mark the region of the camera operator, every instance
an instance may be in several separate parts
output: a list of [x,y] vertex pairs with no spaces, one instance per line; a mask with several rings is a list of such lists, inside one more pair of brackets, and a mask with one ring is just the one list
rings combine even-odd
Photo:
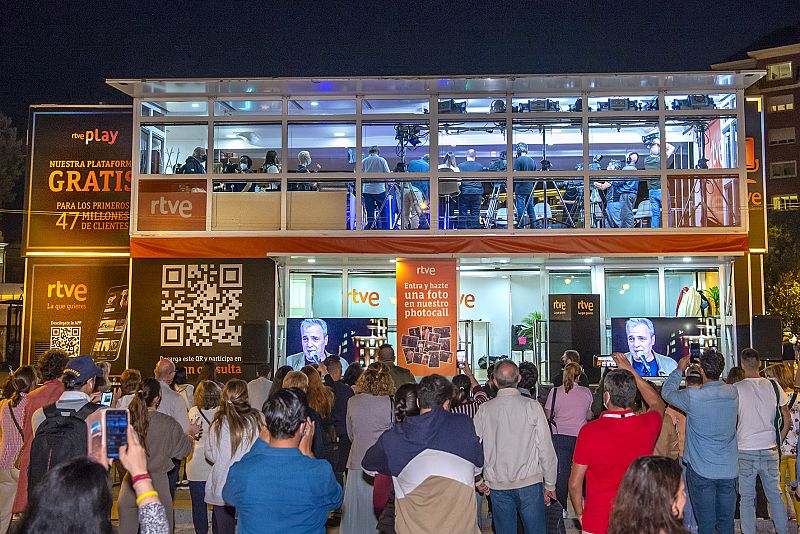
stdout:
[[[657,228],[661,227],[662,206],[662,199],[661,180],[658,178],[647,181],[651,213],[651,228]],[[643,141],[649,150],[649,155],[645,158],[644,167],[647,170],[661,170],[660,151],[661,147],[659,138],[652,135],[643,137]],[[667,160],[673,155],[676,149],[673,145],[666,142]]]
[[[516,223],[516,228],[521,228],[524,214],[527,212],[529,220],[529,225],[535,220],[534,203],[530,201],[530,197],[533,190],[534,180],[517,181],[514,185],[514,195]],[[521,142],[516,145],[516,157],[513,164],[513,171],[535,171],[537,170],[535,161],[528,155],[528,144]]]

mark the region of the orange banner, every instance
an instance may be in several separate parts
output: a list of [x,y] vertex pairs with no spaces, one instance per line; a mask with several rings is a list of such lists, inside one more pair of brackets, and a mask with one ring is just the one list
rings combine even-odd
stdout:
[[457,375],[456,356],[458,345],[458,324],[457,320],[458,296],[456,260],[423,260],[398,259],[396,265],[397,323],[398,351],[398,364],[409,369],[417,376],[424,376],[436,373],[446,376]]
[[205,180],[185,180],[180,182],[171,180],[148,180],[140,182],[138,197],[138,214],[137,227],[139,231],[204,231],[206,227],[206,201]]

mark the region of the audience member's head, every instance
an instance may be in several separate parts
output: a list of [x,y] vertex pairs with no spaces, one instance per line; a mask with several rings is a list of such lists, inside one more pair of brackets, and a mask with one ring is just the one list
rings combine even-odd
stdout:
[[136,369],[127,369],[121,374],[120,385],[122,395],[127,395],[135,392],[140,386],[142,382],[142,376],[140,371]]
[[742,350],[740,358],[741,365],[745,372],[758,372],[760,365],[760,356],[757,350],[753,348],[746,348]]
[[307,375],[300,371],[289,371],[283,380],[283,389],[296,388],[301,390],[305,393],[308,388],[308,383],[309,383]]
[[342,379],[342,382],[353,387],[354,387],[357,381],[365,369],[362,366],[359,362],[354,362],[349,364],[346,370]]
[[109,534],[113,532],[111,521],[111,510],[113,501],[110,481],[105,467],[87,457],[77,457],[56,466],[47,473],[36,488],[21,520],[19,528],[14,531],[23,534],[32,534],[37,533],[60,534],[82,533],[91,534]]
[[63,374],[65,368],[69,360],[69,355],[64,351],[56,349],[50,349],[43,354],[38,361],[38,366],[43,381],[50,381],[59,379]]
[[654,456],[645,456],[637,459],[630,465],[619,486],[610,516],[608,534],[629,534],[633,525],[637,534],[674,534],[685,533],[682,520],[686,496],[681,467],[677,461],[666,457]]
[[102,377],[102,370],[97,366],[92,358],[84,355],[72,359],[65,368],[62,377],[63,384],[66,391],[81,391],[87,394],[91,394],[94,389],[95,381],[98,377]]
[[221,390],[218,384],[212,381],[204,380],[197,384],[194,393],[194,402],[197,407],[202,410],[209,410],[219,407],[220,401]]
[[210,380],[219,383],[217,372],[217,367],[214,361],[206,360],[203,364],[200,369],[198,376],[198,382],[201,380]]
[[271,374],[272,368],[270,364],[265,363],[263,364],[259,364],[256,369],[257,376],[263,378],[269,379]]
[[328,356],[324,361],[324,365],[328,372],[331,377],[334,381],[338,381],[342,379],[342,365],[340,360],[338,356]]
[[271,397],[283,388],[283,382],[287,374],[293,370],[292,366],[284,365],[277,369],[274,377],[272,386],[268,395],[268,397]]
[[[387,395],[392,395],[395,391],[394,383],[391,376],[379,362],[373,362],[361,375],[355,383],[354,389],[357,394],[368,394],[376,396]],[[376,367],[375,363],[379,364]]]
[[309,151],[300,151],[298,154],[298,160],[300,165],[307,165],[309,164],[311,160],[311,156]]
[[516,388],[520,381],[521,377],[517,366],[512,360],[504,360],[495,364],[493,371],[493,381],[498,389]]
[[744,369],[738,366],[735,366],[730,369],[728,374],[725,380],[726,384],[733,384],[738,382],[744,380],[745,376]]
[[422,378],[418,385],[417,392],[417,400],[420,411],[432,409],[436,407],[441,407],[448,408],[453,394],[453,384],[446,378],[437,374],[433,374]]
[[686,387],[695,387],[702,386],[703,382],[703,376],[701,372],[701,367],[698,365],[692,365],[687,368],[685,375]]
[[36,387],[37,377],[35,370],[32,366],[21,366],[10,376],[11,389],[11,394],[9,400],[12,407],[17,407],[24,397]]
[[418,385],[414,383],[405,384],[398,388],[395,394],[395,416],[397,421],[402,421],[409,417],[419,415],[418,396]]
[[579,364],[572,361],[570,361],[564,368],[562,375],[562,381],[565,391],[568,392],[576,385],[582,372],[582,370]]
[[302,435],[301,428],[308,418],[308,408],[304,394],[300,389],[290,388],[281,390],[265,402],[263,412],[266,426],[270,436],[270,440],[292,440],[294,447],[298,446]]
[[320,375],[316,368],[312,366],[305,366],[300,370],[308,378],[308,386],[306,392],[308,405],[323,418],[327,418],[332,411],[334,400],[333,392],[326,386],[323,383]]
[[725,364],[725,360],[723,355],[715,349],[709,349],[701,353],[699,361],[699,364],[707,378],[712,381],[718,380],[722,374]]
[[580,355],[578,351],[570,349],[563,352],[561,359],[562,364],[566,365],[572,362],[580,364]]
[[794,389],[794,381],[791,373],[788,367],[785,363],[777,363],[767,367],[764,371],[764,375],[768,378],[773,378],[784,391]]
[[174,363],[170,359],[162,358],[157,363],[154,371],[154,375],[157,380],[165,382],[168,384],[172,383],[176,369]]
[[453,391],[453,396],[450,405],[451,409],[462,405],[468,401],[471,397],[472,384],[470,380],[466,375],[460,374],[452,377]]
[[603,400],[607,408],[611,410],[624,410],[633,408],[636,402],[637,390],[636,382],[634,376],[630,371],[623,369],[613,369],[605,375],[603,385],[604,389]]
[[186,368],[182,366],[177,366],[175,370],[175,375],[172,384],[175,385],[184,385],[188,384],[187,373]]
[[534,393],[538,380],[538,369],[534,363],[526,361],[522,361],[518,366],[520,377],[520,381],[517,387],[523,388],[533,393]]
[[393,363],[395,360],[395,354],[393,346],[390,344],[384,344],[379,347],[377,359],[382,362],[386,362]]

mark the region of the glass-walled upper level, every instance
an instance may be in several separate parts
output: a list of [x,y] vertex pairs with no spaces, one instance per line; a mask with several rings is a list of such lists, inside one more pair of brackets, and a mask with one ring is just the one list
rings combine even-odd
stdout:
[[[744,174],[743,89],[749,82],[743,74],[669,75],[568,76],[561,80],[531,77],[525,85],[512,78],[469,80],[398,79],[362,80],[357,84],[284,80],[283,86],[238,82],[164,82],[159,92],[145,81],[129,91],[136,99],[134,232],[210,232],[347,231],[435,233],[473,231],[520,233],[554,230],[571,231],[670,228],[746,227]],[[198,215],[193,223],[167,216],[159,199],[167,194],[173,202],[189,201]]]

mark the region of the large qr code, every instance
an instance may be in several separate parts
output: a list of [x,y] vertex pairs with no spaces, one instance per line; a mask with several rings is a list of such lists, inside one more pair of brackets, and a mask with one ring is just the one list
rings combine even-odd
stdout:
[[161,328],[161,346],[211,347],[214,343],[241,346],[241,324],[237,324],[242,304],[242,264],[195,264],[193,265],[164,265],[162,269]]
[[62,350],[73,356],[79,355],[80,351],[81,327],[51,327],[50,344],[50,349],[55,349]]

